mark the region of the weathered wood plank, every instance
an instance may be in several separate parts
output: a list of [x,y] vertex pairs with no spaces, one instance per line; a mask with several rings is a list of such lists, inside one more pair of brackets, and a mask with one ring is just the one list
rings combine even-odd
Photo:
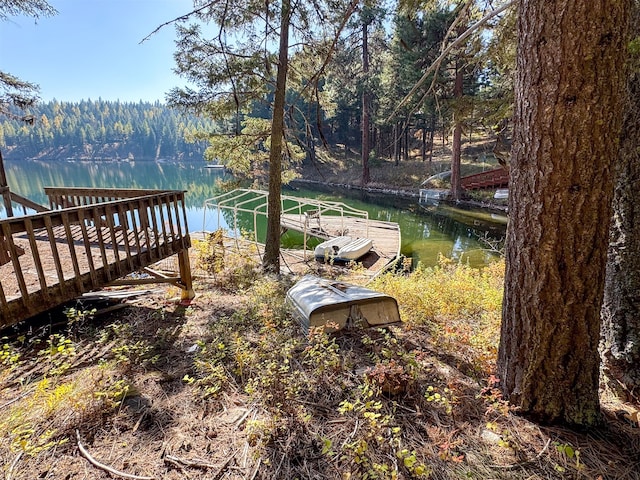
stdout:
[[[190,246],[190,239],[182,232],[188,232],[183,191],[159,191],[91,189],[71,191],[48,189],[51,203],[56,209],[22,217],[0,220],[0,236],[4,237],[9,263],[0,267],[0,329],[81,294],[88,290],[97,288],[173,254],[181,252]],[[29,243],[29,253],[18,260],[18,247],[13,238],[21,238]],[[191,280],[182,276],[175,283],[188,291],[186,296],[192,297]],[[106,203],[98,203],[98,199],[116,199]],[[8,292],[9,278],[15,285]],[[60,209],[65,204],[76,205],[70,208]]]

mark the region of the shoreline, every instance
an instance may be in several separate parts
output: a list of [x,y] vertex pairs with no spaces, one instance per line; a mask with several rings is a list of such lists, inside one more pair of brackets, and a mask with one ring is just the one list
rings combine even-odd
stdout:
[[[407,200],[420,199],[419,189],[416,191],[399,188],[362,186],[354,184],[326,182],[302,178],[298,178],[291,181],[290,185],[294,187],[297,184],[338,188],[346,190],[354,190],[373,194],[390,195],[399,196]],[[473,200],[465,200],[453,201],[440,198],[439,202],[445,203],[451,205],[489,210],[504,214],[508,214],[508,206],[489,203]]]

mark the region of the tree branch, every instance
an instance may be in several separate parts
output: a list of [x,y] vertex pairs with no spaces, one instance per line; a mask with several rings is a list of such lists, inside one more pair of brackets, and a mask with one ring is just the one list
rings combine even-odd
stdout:
[[214,0],[186,14],[180,16],[172,20],[163,23],[142,39],[138,44],[142,44],[158,32],[163,28],[170,25],[187,20],[194,15],[196,15],[210,7],[218,2],[220,0]]
[[139,476],[119,471],[107,465],[101,463],[94,459],[85,448],[82,444],[81,441],[80,435],[78,430],[76,430],[77,444],[79,450],[82,455],[93,465],[98,468],[117,476],[133,480],[154,480],[155,477]]
[[444,49],[440,55],[431,65],[410,91],[396,107],[386,120],[386,121],[390,121],[407,102],[409,101],[412,96],[422,85],[433,71],[437,70],[443,59],[455,48],[461,44],[474,32],[489,21],[489,20],[498,15],[516,3],[515,0],[510,0],[508,3],[489,13],[462,33],[457,39]]

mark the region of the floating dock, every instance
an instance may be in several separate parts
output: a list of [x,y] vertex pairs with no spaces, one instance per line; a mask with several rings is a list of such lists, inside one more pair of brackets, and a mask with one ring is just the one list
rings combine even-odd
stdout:
[[[311,237],[327,240],[345,235],[355,238],[370,238],[373,242],[373,250],[357,261],[365,268],[367,273],[372,276],[381,272],[399,257],[401,241],[400,229],[398,223],[368,219],[368,212],[354,208],[344,203],[284,195],[281,197],[282,211],[280,222],[283,233],[290,229],[303,234],[303,249],[281,249],[284,262],[293,271],[292,263],[299,262],[303,263],[316,262],[313,250],[306,246]],[[248,216],[253,224],[254,242],[260,255],[264,250],[263,245],[258,240],[258,227],[261,217],[266,218],[267,214],[268,192],[249,189],[237,189],[205,201],[204,208],[206,221],[207,212],[215,212],[218,216],[218,226],[223,215],[232,230],[231,235],[238,237],[240,233],[240,224],[246,224]],[[244,222],[239,220],[239,215],[244,215]]]

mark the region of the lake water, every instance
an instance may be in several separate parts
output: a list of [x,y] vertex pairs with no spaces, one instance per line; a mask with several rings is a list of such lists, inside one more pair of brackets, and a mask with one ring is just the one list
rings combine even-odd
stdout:
[[[175,189],[186,191],[187,217],[190,231],[214,230],[218,227],[227,228],[226,220],[221,216],[221,226],[217,222],[218,216],[207,212],[205,225],[204,201],[222,193],[219,180],[226,178],[224,172],[206,167],[204,162],[183,163],[139,162],[56,162],[27,160],[21,161],[4,161],[8,183],[12,191],[47,206],[47,199],[44,193],[44,186],[73,187]],[[384,195],[373,195],[355,190],[340,191],[314,186],[313,188],[285,189],[284,194],[344,202],[356,208],[369,211],[369,218],[394,222],[400,225],[402,242],[401,253],[427,265],[433,265],[437,262],[439,254],[477,266],[485,264],[495,258],[495,254],[486,250],[485,245],[478,241],[478,237],[485,235],[495,240],[504,237],[506,218],[481,211],[465,210],[445,205],[426,207],[418,204],[417,200]],[[283,239],[287,246],[297,244],[299,240],[294,236]],[[7,217],[4,208],[0,206],[0,218]]]

